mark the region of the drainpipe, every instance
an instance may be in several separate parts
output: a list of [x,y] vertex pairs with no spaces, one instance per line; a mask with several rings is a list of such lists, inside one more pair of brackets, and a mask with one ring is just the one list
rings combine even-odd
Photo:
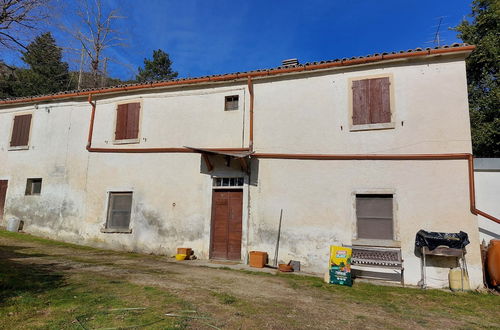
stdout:
[[89,94],[88,99],[88,101],[91,105],[92,106],[90,123],[89,127],[88,140],[86,147],[87,151],[91,151],[91,144],[92,140],[94,123],[96,107],[96,101],[93,102],[92,99],[92,94]]
[[249,142],[249,151],[253,151],[253,142],[254,134],[253,136],[254,126],[253,118],[254,116],[254,97],[253,82],[251,76],[248,76],[248,87],[250,99],[250,112],[249,117],[250,115]]

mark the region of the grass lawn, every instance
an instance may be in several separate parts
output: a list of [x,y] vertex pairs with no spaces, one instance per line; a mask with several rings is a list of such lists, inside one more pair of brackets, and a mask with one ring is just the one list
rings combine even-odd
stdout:
[[[500,296],[484,293],[453,293],[437,290],[425,290],[356,283],[352,288],[325,284],[319,278],[285,274],[276,275],[257,272],[189,266],[156,256],[102,250],[38,238],[30,235],[0,231],[0,329],[28,329],[33,328],[56,329],[120,329],[133,328],[164,329],[203,328],[280,329],[289,328],[296,329],[311,328],[325,329],[334,327],[355,328],[500,328]],[[168,317],[166,313],[175,314],[179,317]]]

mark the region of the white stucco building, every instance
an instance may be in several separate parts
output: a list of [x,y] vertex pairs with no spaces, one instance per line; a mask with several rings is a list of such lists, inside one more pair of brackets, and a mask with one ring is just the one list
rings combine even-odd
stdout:
[[[261,250],[274,257],[280,213],[283,209],[279,256],[280,261],[299,260],[304,271],[323,273],[328,267],[329,245],[349,245],[390,247],[401,250],[404,262],[406,284],[417,284],[420,279],[420,258],[413,243],[418,230],[468,233],[470,241],[466,255],[472,287],[480,287],[482,283],[478,225],[471,182],[471,147],[465,66],[464,58],[475,48],[464,44],[450,47],[375,55],[364,57],[305,64],[289,64],[278,68],[241,73],[64,93],[30,98],[0,101],[0,176],[5,198],[2,224],[12,217],[22,219],[25,232],[81,244],[149,253],[172,255],[177,247],[191,247],[199,258],[215,258],[247,261],[248,251]],[[446,286],[449,263],[438,260],[428,266],[429,286]]]

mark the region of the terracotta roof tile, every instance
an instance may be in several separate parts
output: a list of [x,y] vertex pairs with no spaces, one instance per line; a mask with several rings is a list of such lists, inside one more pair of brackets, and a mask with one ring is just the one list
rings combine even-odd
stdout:
[[108,89],[119,88],[126,88],[136,86],[144,86],[146,89],[150,85],[172,82],[188,82],[199,79],[225,78],[229,76],[242,76],[240,77],[254,73],[259,73],[268,72],[268,74],[274,74],[272,72],[280,69],[301,68],[307,69],[306,68],[314,65],[344,62],[352,60],[372,59],[370,58],[396,54],[402,54],[435,50],[441,49],[466,47],[470,45],[463,43],[453,43],[455,44],[431,48],[428,47],[424,49],[418,47],[414,49],[396,51],[370,54],[363,56],[356,56],[348,58],[326,60],[289,65],[270,68],[259,69],[243,72],[238,72],[212,75],[190,78],[180,78],[168,80],[153,81],[144,83],[137,83],[125,84],[96,88],[89,88],[77,90],[69,90],[51,94],[41,95],[36,95],[28,97],[7,98],[7,99],[0,100],[0,104],[16,103],[37,101],[34,99],[59,95],[70,95],[75,96],[75,94],[82,96],[94,92],[103,91],[104,94]]

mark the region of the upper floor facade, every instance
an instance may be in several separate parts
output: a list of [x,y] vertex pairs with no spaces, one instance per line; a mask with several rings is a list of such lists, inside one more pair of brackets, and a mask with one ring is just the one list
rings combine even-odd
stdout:
[[90,145],[89,151],[124,152],[150,152],[161,151],[185,152],[187,147],[240,150],[252,148],[255,153],[316,154],[414,154],[471,153],[471,140],[468,109],[465,57],[473,50],[472,45],[443,48],[440,52],[422,51],[395,54],[400,56],[376,59],[341,61],[289,67],[238,74],[175,81],[162,84],[134,85],[123,88],[101,89],[25,99],[0,101],[0,161],[23,159],[28,154],[38,157],[56,157],[70,151],[74,155],[87,153],[86,146]]

